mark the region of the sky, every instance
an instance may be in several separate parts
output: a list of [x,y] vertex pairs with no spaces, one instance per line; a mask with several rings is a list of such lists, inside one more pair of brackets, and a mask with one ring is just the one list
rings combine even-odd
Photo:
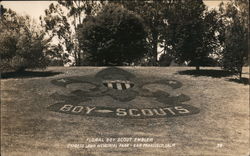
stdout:
[[[10,8],[18,13],[23,15],[27,14],[36,20],[39,20],[39,16],[44,15],[44,10],[48,8],[49,4],[53,2],[51,1],[12,1],[2,0],[4,1],[0,2],[5,8]],[[218,6],[221,2],[222,1],[228,1],[226,0],[204,0],[204,2],[208,7],[209,9],[214,8],[218,8]]]

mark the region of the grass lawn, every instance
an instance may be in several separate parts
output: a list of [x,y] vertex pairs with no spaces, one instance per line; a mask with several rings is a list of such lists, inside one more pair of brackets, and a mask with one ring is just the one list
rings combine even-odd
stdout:
[[[216,156],[249,156],[249,67],[244,68],[242,81],[238,81],[235,77],[214,67],[201,68],[201,72],[196,72],[192,67],[120,67],[130,74],[134,86],[124,91],[108,89],[103,85],[96,89],[92,86],[98,85],[102,78],[123,79],[115,73],[101,77],[95,76],[107,67],[50,67],[43,71],[32,71],[21,74],[10,73],[3,75],[1,82],[1,155],[6,156],[118,156],[124,155],[129,156],[169,156],[203,155]],[[200,111],[193,114],[179,115],[168,117],[151,117],[150,115],[146,118],[107,116],[94,115],[92,116],[52,111],[47,108],[63,101],[74,106],[79,105],[90,108],[92,107],[122,108],[126,109],[126,113],[139,112],[143,117],[143,108],[156,109],[160,108],[165,104],[174,108],[179,104],[185,104]],[[181,82],[179,86],[173,89],[173,86],[164,84],[167,80],[168,84]],[[63,85],[63,81],[73,80],[77,83]],[[181,93],[190,99],[172,98],[172,96],[180,97]],[[144,142],[135,138],[145,138]],[[183,113],[183,109],[179,109],[179,113]],[[87,81],[92,83],[85,83],[81,81]],[[106,142],[109,137],[111,142]],[[151,143],[155,147],[149,147]],[[103,147],[94,147],[96,145]],[[125,144],[129,144],[127,148]],[[150,92],[160,93],[155,94]]]

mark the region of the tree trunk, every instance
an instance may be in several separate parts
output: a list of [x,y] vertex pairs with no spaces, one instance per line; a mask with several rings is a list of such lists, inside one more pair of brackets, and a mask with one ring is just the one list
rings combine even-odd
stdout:
[[196,66],[196,71],[199,71],[200,70],[200,66]]
[[152,53],[153,60],[153,65],[156,66],[158,61],[157,62],[158,50],[158,32],[157,34],[156,32],[152,34],[152,40],[153,38],[152,44],[153,52],[152,50],[153,54]]
[[239,71],[239,78],[241,81],[242,77],[242,68],[244,67],[241,67]]
[[[78,66],[79,64],[78,58],[77,55],[77,50],[75,44],[77,43],[73,42],[74,44],[74,49],[73,47],[74,52],[75,66]],[[74,22],[74,28],[76,32],[77,26],[77,18],[75,14],[74,15],[74,20],[73,24]],[[72,40],[73,40],[73,39],[72,38]]]
[[152,55],[153,59],[153,65],[156,66],[157,64],[157,43],[154,43],[153,48],[153,57]]
[[77,53],[78,52],[74,51],[74,56],[75,62],[75,66],[78,66],[78,62]]
[[78,50],[78,66],[81,66],[82,61],[81,63],[81,56],[79,48]]

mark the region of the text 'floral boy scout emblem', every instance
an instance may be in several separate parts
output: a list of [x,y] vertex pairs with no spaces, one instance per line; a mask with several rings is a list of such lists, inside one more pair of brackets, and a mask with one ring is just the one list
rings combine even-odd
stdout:
[[185,116],[199,113],[199,109],[191,105],[185,104],[185,102],[190,100],[189,96],[183,94],[181,89],[177,89],[182,87],[182,83],[174,79],[170,79],[157,77],[148,77],[144,76],[138,77],[127,71],[119,68],[107,68],[100,71],[95,75],[76,76],[59,78],[51,81],[51,83],[59,87],[57,92],[54,92],[51,96],[54,100],[56,102],[47,108],[51,111],[74,115],[122,118],[138,119],[153,118],[163,118]]
[[103,81],[104,86],[108,87],[108,88],[120,90],[125,90],[133,87],[134,85],[133,83],[129,81],[115,80],[107,80]]

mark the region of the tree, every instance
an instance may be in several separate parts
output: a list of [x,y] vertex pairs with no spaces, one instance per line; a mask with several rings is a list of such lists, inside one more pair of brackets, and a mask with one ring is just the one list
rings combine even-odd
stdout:
[[181,64],[186,61],[188,62],[192,62],[193,65],[195,65],[197,70],[199,70],[199,67],[203,65],[204,60],[206,60],[211,52],[218,46],[218,36],[215,35],[219,26],[217,18],[217,12],[213,10],[209,12],[207,11],[205,6],[202,0],[195,1],[191,0],[186,0],[178,3],[174,3],[171,7],[166,10],[165,14],[167,25],[165,35],[164,34],[165,47],[169,53],[175,57],[177,62]]
[[222,65],[224,69],[230,71],[235,74],[238,75],[241,80],[242,74],[242,69],[244,65],[247,61],[248,55],[248,34],[249,36],[248,28],[249,8],[249,4],[247,0],[231,0],[229,3],[225,4],[222,3],[220,6],[220,10],[222,15],[221,17],[225,26],[225,32],[223,33],[224,37],[222,56],[223,56],[222,61]]
[[80,44],[80,48],[88,54],[88,61],[97,63],[95,65],[119,65],[130,64],[137,61],[147,53],[146,32],[142,20],[139,16],[132,12],[128,10],[117,5],[110,4],[105,6],[101,12],[96,15],[98,16],[88,18],[83,24],[79,26],[78,33],[78,39]]
[[144,1],[132,0],[131,1],[123,0],[119,1],[111,0],[112,2],[121,4],[126,8],[138,14],[143,18],[146,28],[147,34],[148,32],[147,40],[149,43],[150,47],[149,60],[153,65],[157,65],[158,63],[158,48],[162,43],[162,35],[164,30],[166,26],[166,23],[164,23],[164,11],[176,0],[159,0],[161,1],[155,0],[151,0],[147,1],[143,0]]
[[[51,41],[47,49],[47,53],[50,57],[50,60],[53,62],[57,60],[63,62],[63,64],[65,64],[71,62],[69,58],[69,56],[74,52],[75,54],[74,47],[72,33],[69,22],[67,18],[59,4],[55,5],[52,2],[49,6],[49,8],[45,10],[45,17],[40,17],[41,23],[45,30],[47,36],[50,40]],[[56,40],[57,42],[53,41]],[[76,58],[76,53],[75,55]]]
[[[94,15],[101,8],[101,3],[97,1],[81,0],[58,0],[57,4],[52,3],[45,11],[46,16],[40,19],[44,21],[43,25],[46,29],[48,36],[55,38],[59,38],[59,42],[57,46],[63,48],[54,50],[55,56],[60,56],[64,63],[64,64],[70,61],[69,56],[74,56],[74,65],[78,66],[81,65],[83,51],[80,51],[78,42],[76,36],[76,30],[79,24],[81,24],[86,17]],[[52,45],[51,50],[56,46]]]
[[44,50],[48,41],[44,39],[44,32],[40,30],[38,26],[31,20],[29,16],[21,16],[17,15],[14,11],[5,9],[6,8],[1,7],[1,12],[2,12],[0,24],[0,45],[1,67],[1,71],[5,72],[10,71],[23,71],[28,68],[30,69],[39,68],[46,68],[47,63]]

